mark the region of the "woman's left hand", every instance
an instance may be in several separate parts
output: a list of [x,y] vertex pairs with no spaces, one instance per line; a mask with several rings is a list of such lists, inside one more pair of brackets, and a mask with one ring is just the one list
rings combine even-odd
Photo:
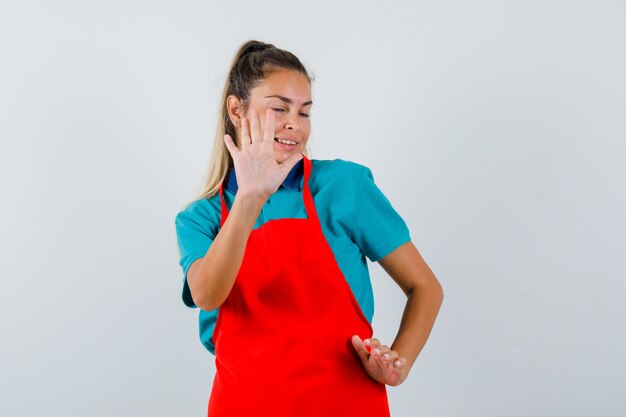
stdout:
[[[407,378],[407,371],[406,367],[407,359],[399,356],[397,352],[392,350],[386,345],[382,345],[378,339],[374,338],[362,340],[358,335],[352,335],[352,343],[360,358],[365,370],[370,377],[379,382],[392,386],[400,385]],[[367,350],[366,346],[370,347],[371,351]]]

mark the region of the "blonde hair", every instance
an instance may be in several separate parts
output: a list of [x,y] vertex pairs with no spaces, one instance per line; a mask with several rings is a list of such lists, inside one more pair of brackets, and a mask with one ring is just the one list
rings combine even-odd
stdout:
[[[254,40],[248,40],[239,47],[232,61],[222,92],[220,113],[217,122],[213,144],[208,166],[208,172],[203,180],[200,192],[191,202],[187,203],[185,207],[197,200],[210,198],[218,192],[220,185],[226,177],[232,164],[232,159],[224,141],[224,135],[228,134],[239,144],[235,128],[232,123],[228,114],[227,101],[228,96],[233,95],[237,96],[242,102],[243,111],[247,113],[249,106],[249,97],[251,90],[276,70],[283,69],[298,71],[306,76],[310,85],[314,79],[307,71],[299,59],[293,53],[275,47],[274,45]],[[302,153],[309,158],[309,152],[306,146]]]

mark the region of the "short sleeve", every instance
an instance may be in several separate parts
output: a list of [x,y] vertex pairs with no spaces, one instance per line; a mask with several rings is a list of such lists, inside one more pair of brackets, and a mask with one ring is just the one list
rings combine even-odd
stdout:
[[175,222],[180,259],[179,263],[182,268],[183,274],[183,280],[182,299],[185,305],[189,307],[197,307],[193,301],[187,281],[187,273],[190,266],[194,261],[205,256],[215,237],[210,231],[197,210],[192,210],[188,209],[178,213],[176,217]]
[[410,234],[406,223],[393,207],[390,202],[375,183],[370,169],[364,166],[358,184],[357,198],[353,230],[353,240],[359,247],[362,253],[369,258],[372,262],[376,262],[404,243],[410,241]]

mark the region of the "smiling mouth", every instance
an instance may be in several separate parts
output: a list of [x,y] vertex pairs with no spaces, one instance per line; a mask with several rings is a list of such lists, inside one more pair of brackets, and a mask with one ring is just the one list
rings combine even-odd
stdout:
[[295,146],[297,143],[294,141],[283,139],[278,138],[274,138],[275,141],[282,144],[286,145]]

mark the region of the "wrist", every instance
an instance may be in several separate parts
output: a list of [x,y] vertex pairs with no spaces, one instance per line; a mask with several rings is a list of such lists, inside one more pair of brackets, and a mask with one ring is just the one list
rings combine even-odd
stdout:
[[269,197],[270,196],[266,196],[257,194],[253,194],[237,193],[234,200],[233,205],[236,204],[241,206],[247,210],[260,211],[263,206]]

